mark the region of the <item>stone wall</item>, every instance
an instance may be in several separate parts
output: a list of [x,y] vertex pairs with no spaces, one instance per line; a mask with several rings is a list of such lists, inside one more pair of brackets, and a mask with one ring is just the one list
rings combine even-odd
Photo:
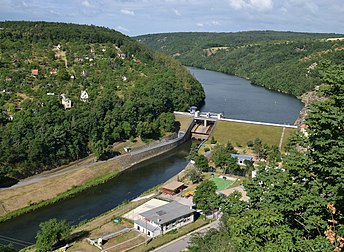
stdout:
[[120,171],[126,170],[134,165],[144,161],[162,154],[175,148],[179,146],[187,141],[191,139],[191,130],[194,125],[194,121],[192,121],[189,126],[187,130],[184,134],[178,134],[179,137],[176,137],[176,134],[172,137],[157,141],[153,143],[140,148],[134,149],[130,152],[113,158],[107,161],[109,161],[116,159],[121,163],[121,167]]

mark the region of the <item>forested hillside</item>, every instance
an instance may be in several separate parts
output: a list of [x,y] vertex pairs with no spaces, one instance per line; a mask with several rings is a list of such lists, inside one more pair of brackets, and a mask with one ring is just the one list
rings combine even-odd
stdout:
[[202,251],[223,252],[234,251],[238,252],[255,251],[314,251],[319,252],[342,251],[344,247],[344,229],[343,216],[344,180],[343,176],[344,138],[343,130],[344,120],[344,63],[336,64],[329,62],[325,62],[319,66],[320,75],[326,85],[321,86],[318,95],[324,98],[323,101],[316,102],[309,107],[310,111],[305,121],[307,126],[306,133],[293,138],[291,151],[284,158],[282,167],[269,166],[261,165],[255,178],[243,183],[250,199],[246,202],[240,201],[241,193],[235,193],[226,198],[221,198],[219,206],[223,213],[220,230],[214,230],[203,236],[199,235],[194,237],[190,246],[190,251],[195,252]]
[[298,96],[310,90],[320,83],[319,72],[318,74],[317,66],[321,60],[330,60],[335,63],[341,63],[344,59],[344,40],[328,39],[329,38],[344,37],[344,35],[332,34],[306,33],[283,32],[267,31],[253,31],[251,32],[223,33],[173,33],[146,35],[136,37],[136,39],[152,48],[163,52],[174,57],[183,64],[222,72],[235,75],[249,79],[255,84],[267,87],[267,88],[287,93]]
[[100,27],[58,23],[32,22],[0,22],[0,175],[20,178],[84,157],[92,152],[100,159],[111,155],[111,147],[114,142],[137,136],[145,138],[158,137],[168,131],[173,130],[174,122],[173,110],[185,110],[191,105],[198,105],[204,101],[204,93],[200,84],[176,61],[159,53],[155,53],[132,39],[112,30]]

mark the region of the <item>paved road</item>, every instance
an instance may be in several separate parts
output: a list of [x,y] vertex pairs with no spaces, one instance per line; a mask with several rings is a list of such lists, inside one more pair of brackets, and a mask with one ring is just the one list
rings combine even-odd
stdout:
[[184,250],[190,244],[188,244],[193,233],[204,233],[208,231],[209,229],[214,228],[218,228],[220,223],[219,220],[217,220],[213,222],[190,233],[160,247],[152,251],[157,252],[176,252]]

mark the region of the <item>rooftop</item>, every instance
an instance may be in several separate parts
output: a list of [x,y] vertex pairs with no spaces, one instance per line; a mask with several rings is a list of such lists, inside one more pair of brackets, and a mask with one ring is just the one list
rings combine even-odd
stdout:
[[148,211],[144,212],[140,214],[141,216],[158,224],[164,224],[183,216],[187,216],[195,211],[193,210],[188,207],[177,202],[171,202],[171,203],[164,205]]
[[251,160],[254,158],[251,156],[246,156],[248,155],[244,156],[246,155],[231,154],[231,156],[239,159]]
[[174,191],[181,187],[182,186],[184,186],[184,183],[176,181],[173,181],[161,187],[168,190]]

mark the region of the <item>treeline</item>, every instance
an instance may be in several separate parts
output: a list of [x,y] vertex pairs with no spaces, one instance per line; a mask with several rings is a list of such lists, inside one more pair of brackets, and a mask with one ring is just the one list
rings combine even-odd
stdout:
[[[213,230],[205,235],[195,235],[188,250],[193,251],[282,251],[341,251],[344,245],[343,220],[343,211],[344,183],[342,172],[344,168],[343,158],[344,148],[344,136],[343,132],[344,118],[344,65],[326,62],[320,66],[321,79],[327,84],[320,87],[318,95],[327,98],[311,105],[305,122],[308,127],[305,134],[301,133],[293,137],[288,155],[283,158],[283,167],[277,167],[273,165],[260,165],[256,177],[244,183],[245,189],[249,198],[247,202],[240,200],[240,193],[235,193],[224,199],[217,206],[223,213],[219,230]],[[214,193],[210,199],[214,201]]]
[[[93,152],[98,159],[103,159],[113,155],[112,143],[139,136],[145,139],[158,137],[174,130],[174,110],[186,110],[189,106],[202,103],[204,99],[204,93],[200,84],[176,61],[159,53],[155,53],[137,42],[113,30],[92,26],[36,22],[0,22],[0,41],[1,52],[0,63],[0,180],[5,177],[22,178],[83,157]],[[71,101],[71,108],[65,108],[62,103],[62,94]],[[86,91],[88,97],[82,100],[81,91]]]
[[269,31],[256,31],[252,32],[224,33],[178,33],[145,35],[136,37],[137,40],[156,50],[159,50],[169,55],[173,56],[183,64],[222,72],[235,75],[249,79],[255,84],[267,87],[267,88],[298,96],[320,84],[320,80],[317,66],[321,60],[330,60],[338,63],[343,61],[343,56],[342,49],[344,45],[344,40],[335,40],[327,41],[326,38],[344,37],[343,35],[333,34],[309,33],[279,32]]

